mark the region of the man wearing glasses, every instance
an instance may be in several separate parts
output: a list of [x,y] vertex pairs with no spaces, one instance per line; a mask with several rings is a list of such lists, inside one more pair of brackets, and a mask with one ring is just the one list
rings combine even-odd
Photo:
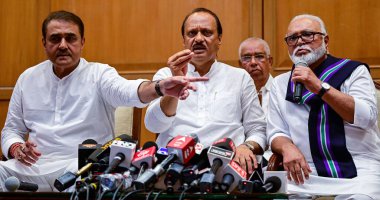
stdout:
[[270,54],[270,50],[269,46],[266,41],[260,38],[248,38],[241,43],[239,49],[239,65],[246,70],[254,81],[255,86],[258,93],[259,99],[263,110],[266,115],[269,103],[269,93],[273,78],[270,74],[270,70],[272,66],[273,60],[272,56]]
[[[302,15],[294,17],[289,25],[285,39],[290,57],[295,64],[290,72],[278,76],[274,78],[270,94],[270,104],[268,109],[267,128],[268,140],[273,152],[283,155],[283,163],[289,179],[288,188],[289,192],[295,192],[325,194],[337,194],[340,199],[380,199],[380,136],[377,124],[377,114],[375,90],[368,68],[367,64],[345,59],[335,58],[327,53],[329,38],[322,20],[318,17],[310,15]],[[296,102],[293,98],[295,82],[303,83],[302,97],[300,102]],[[306,63],[309,67],[299,67],[299,62]]]

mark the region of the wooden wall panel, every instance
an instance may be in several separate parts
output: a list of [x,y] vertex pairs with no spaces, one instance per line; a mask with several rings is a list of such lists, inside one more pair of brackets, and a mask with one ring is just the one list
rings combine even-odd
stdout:
[[279,1],[273,0],[264,0],[264,37],[271,45],[274,58],[274,67],[273,73],[278,74],[290,69],[291,63],[287,52],[287,48],[283,39],[290,21],[295,15],[308,13],[321,17],[325,24],[328,33],[330,37],[329,47],[329,51],[333,56],[348,58],[368,63],[370,65],[373,78],[378,79],[380,78],[380,12],[380,1],[366,0],[321,0],[317,1],[305,0],[296,1],[288,0],[283,0]]
[[[85,36],[86,40],[83,57],[90,61],[107,63],[114,67],[123,75],[131,79],[142,78],[151,78],[155,71],[165,65],[169,56],[183,49],[182,39],[180,28],[185,15],[197,7],[206,7],[215,12],[220,18],[224,30],[221,49],[219,53],[219,60],[234,65],[238,63],[237,49],[241,41],[252,35],[261,36],[263,31],[262,24],[262,0],[211,0],[205,1],[197,0],[75,0],[0,0],[0,36],[3,48],[0,49],[0,97],[1,103],[0,124],[4,124],[8,103],[12,89],[18,77],[25,69],[46,59],[41,41],[41,23],[50,11],[63,10],[71,11],[79,15],[85,23]],[[149,140],[151,136],[143,124],[144,111],[141,119],[142,139]]]

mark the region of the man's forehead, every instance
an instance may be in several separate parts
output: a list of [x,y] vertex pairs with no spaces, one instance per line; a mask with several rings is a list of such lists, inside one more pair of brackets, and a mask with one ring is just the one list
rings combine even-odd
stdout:
[[248,52],[248,51],[256,54],[259,53],[265,53],[265,49],[263,44],[260,42],[256,40],[249,40],[251,41],[247,41],[243,44],[242,49],[242,51],[243,53]]
[[204,12],[196,12],[198,13],[194,13],[188,17],[185,24],[187,28],[198,28],[201,24],[203,28],[205,26],[212,27],[214,24],[216,28],[216,22],[214,18],[211,14]]
[[299,18],[301,19],[297,19],[290,23],[288,28],[287,35],[291,35],[290,34],[299,32],[304,31],[319,31],[320,33],[321,29],[320,25],[317,21],[307,18]]

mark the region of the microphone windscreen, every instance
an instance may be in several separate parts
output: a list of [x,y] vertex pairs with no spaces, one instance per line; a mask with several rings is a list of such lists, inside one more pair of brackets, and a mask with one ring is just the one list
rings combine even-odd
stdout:
[[277,192],[281,187],[281,179],[279,177],[275,176],[270,176],[272,177],[267,178],[265,182],[265,184],[272,183],[272,188],[269,189],[268,192]]
[[214,146],[227,150],[236,152],[235,151],[235,146],[233,140],[229,138],[221,138],[223,139],[218,140],[213,143],[213,147]]
[[97,142],[95,140],[91,139],[87,139],[83,141],[82,144],[97,144]]
[[151,147],[156,147],[157,150],[158,148],[158,147],[156,143],[152,141],[150,141],[146,142],[143,146],[142,149],[147,149]]
[[12,176],[8,178],[7,178],[5,182],[5,186],[7,190],[12,192],[17,190],[20,185],[20,183],[19,179],[13,176]]
[[299,61],[295,64],[295,66],[299,66],[308,67],[308,65],[306,61],[301,60]]

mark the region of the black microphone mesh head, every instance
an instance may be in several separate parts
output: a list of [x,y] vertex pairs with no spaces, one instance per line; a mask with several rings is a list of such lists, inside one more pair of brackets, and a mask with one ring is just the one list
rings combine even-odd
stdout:
[[5,186],[7,190],[12,192],[17,190],[20,185],[20,183],[19,179],[13,176],[12,176],[8,178],[7,178],[5,182]]
[[277,192],[281,187],[281,179],[279,177],[275,176],[270,176],[272,177],[267,178],[265,182],[265,184],[270,183],[274,184],[273,185],[273,187],[267,192]]
[[96,141],[92,139],[86,139],[86,140],[81,143],[84,144],[97,144],[97,141]]
[[223,138],[219,140],[218,140],[213,143],[213,147],[214,146],[227,150],[231,151],[235,151],[235,146],[233,140],[229,138]]
[[152,141],[149,141],[147,142],[143,145],[142,149],[147,149],[154,146],[154,148],[155,146],[157,150],[158,147],[156,143]]
[[133,139],[130,135],[124,134],[122,134],[116,137],[117,138],[118,138],[122,141],[131,142],[132,143],[136,143],[137,145],[137,141]]

